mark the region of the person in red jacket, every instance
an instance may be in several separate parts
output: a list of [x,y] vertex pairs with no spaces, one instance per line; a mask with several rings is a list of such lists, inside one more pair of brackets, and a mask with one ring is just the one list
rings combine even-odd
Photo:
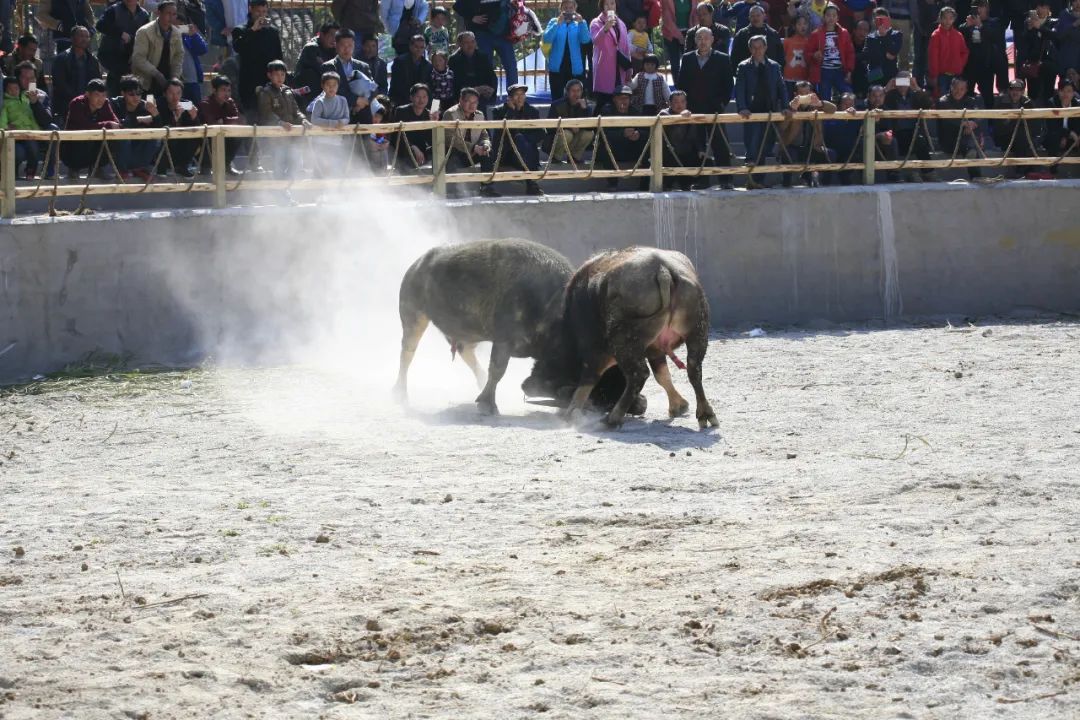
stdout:
[[[105,84],[103,80],[95,78],[87,83],[85,93],[71,100],[67,113],[66,130],[95,130],[120,128],[120,125],[111,106],[107,101]],[[101,141],[74,141],[61,144],[60,154],[62,163],[68,168],[68,176],[72,179],[78,178],[81,170],[91,168],[100,150]],[[103,159],[99,168],[103,175],[108,175],[111,169],[107,159]]]
[[821,26],[811,34],[806,46],[805,53],[808,59],[809,75],[810,81],[816,84],[818,97],[831,101],[834,95],[852,91],[851,78],[855,65],[855,52],[849,31],[839,24],[839,11],[836,5],[830,3],[825,7]]
[[930,87],[935,89],[935,95],[941,95],[950,89],[952,79],[962,74],[968,59],[969,51],[963,35],[954,26],[957,15],[952,7],[943,7],[939,13],[939,26],[931,35],[928,48],[929,80]]

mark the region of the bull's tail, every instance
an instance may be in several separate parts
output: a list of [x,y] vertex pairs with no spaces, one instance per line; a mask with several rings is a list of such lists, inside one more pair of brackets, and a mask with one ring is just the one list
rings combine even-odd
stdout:
[[656,277],[660,298],[660,308],[658,313],[671,313],[671,303],[672,285],[675,283],[671,273],[666,266],[661,265],[657,273]]

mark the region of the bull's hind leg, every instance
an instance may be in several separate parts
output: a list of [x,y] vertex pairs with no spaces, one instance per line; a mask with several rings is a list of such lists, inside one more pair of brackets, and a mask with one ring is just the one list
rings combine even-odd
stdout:
[[626,385],[622,395],[605,419],[606,424],[613,427],[621,426],[628,410],[637,399],[640,392],[649,375],[649,371],[645,361],[642,357],[624,356],[616,355],[616,360],[626,379]]
[[498,409],[495,400],[495,393],[497,385],[505,373],[511,354],[509,345],[501,343],[493,343],[489,364],[488,379],[476,402],[481,413],[491,415],[498,414]]
[[705,394],[702,381],[702,367],[708,344],[708,329],[707,320],[704,320],[686,340],[687,357],[687,370],[688,378],[695,392],[696,402],[696,417],[699,423],[699,427],[703,429],[709,425],[718,427],[719,423],[713,410]]
[[394,389],[395,396],[401,401],[407,400],[407,374],[419,342],[429,323],[429,317],[422,312],[409,310],[402,308],[401,317],[403,333],[398,376]]
[[479,364],[477,360],[475,352],[477,343],[466,344],[461,347],[460,354],[463,360],[475,376],[478,388],[483,388],[487,381],[487,374]]
[[677,390],[674,386],[665,355],[658,351],[650,351],[647,358],[655,379],[667,393],[669,405],[669,416],[676,417],[685,414],[689,408],[689,403]]

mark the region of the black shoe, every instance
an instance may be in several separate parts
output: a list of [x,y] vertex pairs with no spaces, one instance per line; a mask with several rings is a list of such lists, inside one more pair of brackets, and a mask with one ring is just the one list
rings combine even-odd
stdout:
[[534,181],[526,181],[526,194],[533,196],[544,196],[545,194],[541,187]]
[[617,189],[618,185],[618,178],[611,177],[606,180],[607,187],[612,190]]
[[495,190],[492,183],[481,183],[479,191],[479,196],[493,198],[502,196],[501,194]]

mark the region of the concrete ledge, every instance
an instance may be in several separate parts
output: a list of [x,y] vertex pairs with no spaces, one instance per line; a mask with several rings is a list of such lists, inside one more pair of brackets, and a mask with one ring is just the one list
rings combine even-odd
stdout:
[[[443,203],[366,194],[304,206],[146,211],[57,218],[29,217],[0,223],[0,383],[53,369],[94,349],[133,355],[138,362],[190,363],[224,349],[251,358],[312,338],[378,324],[380,343],[397,348],[396,288],[402,271],[425,247],[462,238],[525,236],[546,243],[579,262],[598,250],[637,244],[682,250],[694,260],[709,294],[714,324],[720,327],[762,323],[856,322],[936,315],[980,316],[1026,309],[1063,313],[1080,309],[1080,225],[1074,212],[1079,181],[978,186],[934,184],[736,192],[586,194],[527,199],[462,200]],[[358,308],[376,308],[377,319]]]

